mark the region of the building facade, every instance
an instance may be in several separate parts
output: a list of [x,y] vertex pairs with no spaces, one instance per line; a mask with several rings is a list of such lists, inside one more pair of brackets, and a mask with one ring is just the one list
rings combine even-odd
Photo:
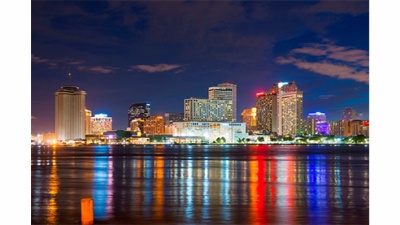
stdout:
[[224,138],[227,143],[237,143],[239,139],[247,138],[249,136],[246,132],[246,127],[245,123],[240,123],[218,122],[175,122],[174,125],[173,136],[182,137],[203,137],[207,142],[211,142],[215,141],[219,138]]
[[85,100],[86,92],[78,89],[80,88],[76,86],[64,86],[55,93],[55,131],[57,139],[63,141],[68,140],[81,139],[85,139]]
[[241,114],[241,122],[246,124],[246,132],[253,131],[257,129],[257,108],[255,107],[251,107],[253,108],[244,109]]
[[151,116],[145,120],[144,123],[144,134],[150,135],[161,134],[165,134],[165,122],[163,117],[161,116]]
[[230,100],[213,100],[196,98],[184,99],[184,121],[202,121],[206,122],[207,121],[221,122],[232,121],[232,110],[228,109],[230,106]]
[[144,122],[149,116],[150,118],[150,103],[134,103],[129,107],[128,112],[128,128],[129,126],[132,131],[137,131],[139,130],[142,134],[144,131]]
[[90,110],[86,109],[85,110],[85,134],[91,134],[91,122],[92,112]]
[[276,93],[272,93],[260,92],[256,94],[256,105],[257,117],[256,122],[257,130],[265,132],[267,134],[275,133],[278,131],[277,126],[277,121],[278,123],[277,116],[277,97]]
[[270,92],[273,93],[277,93],[277,133],[280,135],[290,135],[295,136],[303,133],[303,92],[299,90],[294,82],[281,82],[273,85]]
[[166,125],[170,125],[174,122],[183,122],[184,120],[184,113],[165,113],[165,123]]
[[106,114],[95,114],[95,116],[93,117],[91,117],[91,134],[101,134],[106,131],[111,131],[112,129],[112,117],[108,117],[108,115]]
[[231,115],[228,121],[231,122],[236,122],[237,120],[237,86],[234,84],[226,82],[227,83],[218,84],[218,86],[214,87],[209,87],[208,94],[208,99],[211,100],[227,100],[227,106],[228,114]]

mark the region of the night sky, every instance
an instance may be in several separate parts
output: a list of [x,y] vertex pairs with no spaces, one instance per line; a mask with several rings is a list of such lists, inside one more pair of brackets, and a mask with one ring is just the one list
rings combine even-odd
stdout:
[[355,108],[359,119],[369,119],[369,1],[263,1],[259,2],[221,1],[216,2],[196,1],[173,1],[169,2],[155,1],[70,1],[66,2],[52,1],[31,1],[31,133],[54,132],[54,92],[69,84],[68,73],[72,74],[72,84],[87,92],[86,106],[93,114],[105,113],[113,118],[113,129],[127,129],[127,109],[134,103],[151,102],[151,115],[163,115],[167,113],[183,113],[184,99],[192,97],[208,98],[208,87],[225,82],[237,84],[238,120],[243,109],[255,106],[255,92],[268,91],[273,83],[294,81],[304,94],[304,117],[310,112],[326,112],[328,121],[341,119],[341,111],[347,107]]

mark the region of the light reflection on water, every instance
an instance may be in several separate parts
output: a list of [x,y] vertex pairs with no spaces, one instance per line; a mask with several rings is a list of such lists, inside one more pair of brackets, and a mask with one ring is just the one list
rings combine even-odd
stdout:
[[109,146],[57,148],[49,147],[38,149],[32,148],[32,187],[32,224],[80,224],[80,199],[90,197],[94,199],[94,212],[95,222],[99,224],[130,224],[136,221],[149,224],[214,224],[218,223],[231,224],[369,224],[369,159],[368,148],[353,146],[337,146],[333,147],[325,146],[239,146],[192,146],[188,148],[181,146],[162,147]]

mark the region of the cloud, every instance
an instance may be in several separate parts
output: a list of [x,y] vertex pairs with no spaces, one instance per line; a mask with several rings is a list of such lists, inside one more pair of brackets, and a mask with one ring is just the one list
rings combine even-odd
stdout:
[[348,47],[338,46],[331,43],[322,44],[318,43],[309,43],[303,47],[294,49],[289,52],[288,56],[284,57],[277,57],[275,62],[281,65],[289,64],[301,69],[307,70],[319,74],[338,78],[339,79],[352,79],[364,83],[369,83],[369,56],[367,51],[358,49],[353,49]]
[[48,59],[44,59],[33,55],[31,55],[31,61],[34,63],[48,63],[49,61]]
[[97,73],[107,74],[112,73],[114,72],[116,68],[105,67],[99,66],[91,66],[93,67],[87,66],[80,66],[79,65],[78,70],[85,71],[87,71]]
[[316,4],[311,6],[308,11],[312,13],[325,13],[330,12],[328,13],[343,14],[350,14],[354,16],[365,13],[369,12],[369,1],[367,0],[360,0],[358,1],[320,1],[320,2]]
[[169,71],[174,69],[182,67],[182,65],[176,64],[157,64],[155,65],[140,65],[132,66],[132,68],[138,69],[138,70],[150,73],[161,72]]
[[31,116],[31,119],[37,119],[37,117]]
[[317,98],[322,99],[328,99],[333,98],[336,96],[334,95],[321,95]]

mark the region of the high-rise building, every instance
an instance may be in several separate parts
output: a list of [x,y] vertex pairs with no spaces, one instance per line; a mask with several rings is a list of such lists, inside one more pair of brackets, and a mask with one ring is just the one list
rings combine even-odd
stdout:
[[337,121],[333,121],[329,122],[329,126],[330,134],[333,135],[338,136],[347,137],[351,135],[351,125],[350,121],[344,120],[341,120]]
[[91,126],[90,121],[91,123],[92,112],[90,110],[86,109],[85,110],[85,134],[91,134]]
[[152,135],[157,134],[164,134],[165,132],[165,124],[164,120],[162,116],[151,116],[145,120],[144,125],[144,134]]
[[230,110],[228,110],[230,100],[214,100],[194,98],[184,99],[184,121],[198,121],[221,122],[231,122],[231,118]]
[[143,128],[144,124],[144,122],[149,116],[150,118],[150,104],[148,103],[133,103],[128,110],[128,125],[132,131],[139,131],[143,133],[144,132]]
[[281,82],[274,84],[270,90],[271,94],[277,93],[277,133],[280,135],[290,135],[294,136],[303,133],[303,92],[298,89],[294,81],[292,82]]
[[108,115],[106,114],[95,114],[95,116],[93,117],[91,117],[91,130],[92,134],[101,134],[106,131],[111,131],[112,129],[112,117],[108,117]]
[[211,100],[226,100],[228,101],[227,106],[228,116],[229,114],[231,118],[227,121],[236,122],[237,120],[237,87],[236,85],[231,83],[226,82],[221,84],[220,85],[219,83],[217,87],[209,87],[208,94],[208,99]]
[[244,109],[241,114],[241,122],[246,124],[246,130],[247,132],[252,131],[257,129],[256,124],[257,126],[257,108],[255,107],[251,107],[253,108]]
[[326,135],[330,134],[329,124],[326,120],[326,113],[316,112],[314,113],[308,113],[307,119],[303,122],[305,122],[305,128],[304,133],[309,135],[320,134]]
[[277,96],[276,92],[270,93],[262,92],[258,92],[260,93],[256,93],[256,105],[257,117],[256,121],[257,129],[261,131],[265,131],[268,134],[277,132],[277,121],[278,123],[277,116]]
[[78,89],[80,88],[76,86],[64,86],[55,93],[55,132],[58,140],[66,141],[64,140],[85,139],[85,100],[86,92]]
[[351,121],[356,119],[356,111],[350,108],[345,108],[342,112],[342,120]]

